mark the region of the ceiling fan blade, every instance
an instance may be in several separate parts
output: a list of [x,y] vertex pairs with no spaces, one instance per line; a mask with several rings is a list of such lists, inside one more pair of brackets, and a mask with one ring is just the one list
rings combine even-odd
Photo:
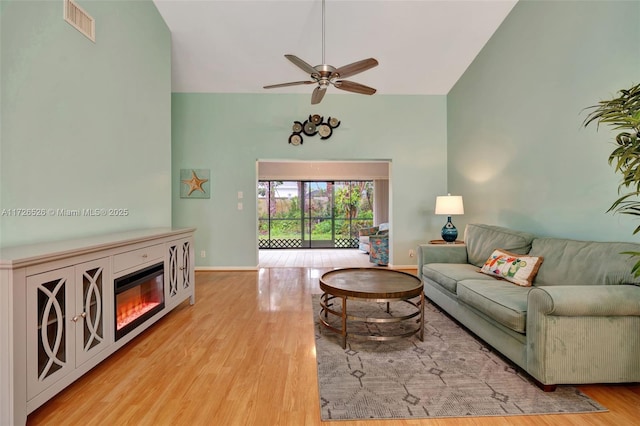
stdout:
[[363,60],[346,65],[341,67],[336,70],[336,74],[338,74],[339,78],[346,78],[362,72],[374,67],[378,65],[378,61],[373,58],[369,58]]
[[294,82],[284,83],[271,85],[263,86],[264,89],[269,89],[274,88],[291,86],[312,84],[317,83],[314,81],[298,81]]
[[311,75],[316,74],[318,74],[318,71],[312,66],[303,60],[294,55],[290,54],[285,54],[284,56],[294,64],[307,73]]
[[326,86],[317,86],[312,93],[311,104],[316,104],[320,103],[324,96],[326,92]]
[[334,82],[334,86],[339,89],[360,94],[371,95],[375,94],[377,89],[354,82],[345,80],[341,80]]

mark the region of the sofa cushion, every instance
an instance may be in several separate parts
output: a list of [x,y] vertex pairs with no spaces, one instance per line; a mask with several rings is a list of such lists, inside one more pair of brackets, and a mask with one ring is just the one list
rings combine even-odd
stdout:
[[359,229],[359,244],[358,248],[366,253],[370,253],[370,236],[379,235],[388,235],[389,231],[389,223],[382,223],[381,225],[363,228]]
[[431,263],[423,266],[422,271],[422,275],[434,281],[450,292],[455,294],[457,291],[457,285],[458,281],[469,279],[477,279],[490,281],[495,279],[479,273],[479,269],[473,265],[467,264],[435,263]]
[[521,255],[502,250],[495,250],[481,268],[481,272],[493,276],[501,278],[521,286],[531,286],[534,278],[543,260],[541,257],[525,255]]
[[513,253],[522,254],[527,254],[530,250],[534,235],[526,232],[516,231],[501,227],[481,224],[468,224],[465,229],[465,234],[464,238],[467,249],[469,263],[481,268],[495,249],[502,249]]
[[457,288],[458,300],[476,309],[497,322],[514,331],[521,333],[525,333],[526,323],[527,297],[531,287],[523,287],[513,285],[503,280],[492,279],[491,281],[483,280],[471,280],[459,281]]
[[543,256],[544,260],[534,281],[534,285],[602,285],[633,284],[640,285],[640,278],[633,278],[632,269],[638,259],[622,253],[628,251],[640,252],[640,245],[632,243],[580,241],[555,238],[536,238],[533,242],[531,250],[529,254],[535,256]]

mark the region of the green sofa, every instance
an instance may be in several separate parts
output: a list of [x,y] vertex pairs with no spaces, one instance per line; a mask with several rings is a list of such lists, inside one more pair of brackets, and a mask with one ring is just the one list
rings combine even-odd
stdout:
[[[640,382],[640,279],[634,278],[631,270],[637,259],[621,253],[627,251],[640,251],[640,245],[631,243],[593,242],[554,238],[539,238],[529,233],[483,224],[466,225],[463,245],[443,245],[427,244],[418,246],[418,275],[423,282],[426,297],[533,377],[544,390],[551,391],[559,384]],[[525,287],[479,272],[495,249],[531,256],[540,256],[544,258],[531,287]]]

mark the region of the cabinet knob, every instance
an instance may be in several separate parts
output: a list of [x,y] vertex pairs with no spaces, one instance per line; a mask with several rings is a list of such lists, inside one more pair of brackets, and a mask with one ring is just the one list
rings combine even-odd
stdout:
[[183,266],[178,269],[181,270],[181,271],[187,269]]
[[81,318],[86,318],[86,312],[83,312],[79,315],[75,315],[72,319],[73,322],[77,322],[81,316]]
[[142,255],[142,258],[146,259],[148,256],[146,253]]

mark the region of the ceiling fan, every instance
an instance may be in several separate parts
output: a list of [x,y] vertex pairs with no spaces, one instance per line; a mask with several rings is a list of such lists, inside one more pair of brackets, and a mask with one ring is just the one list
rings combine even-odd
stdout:
[[372,95],[377,91],[374,88],[355,82],[343,79],[365,71],[378,65],[378,61],[373,58],[364,59],[338,68],[325,64],[325,0],[322,0],[322,65],[312,66],[295,55],[289,54],[283,55],[295,65],[310,75],[311,80],[284,83],[264,86],[263,88],[267,89],[299,85],[317,84],[312,93],[311,104],[316,104],[320,103],[324,96],[328,87],[332,85],[338,89],[355,93],[368,95]]

